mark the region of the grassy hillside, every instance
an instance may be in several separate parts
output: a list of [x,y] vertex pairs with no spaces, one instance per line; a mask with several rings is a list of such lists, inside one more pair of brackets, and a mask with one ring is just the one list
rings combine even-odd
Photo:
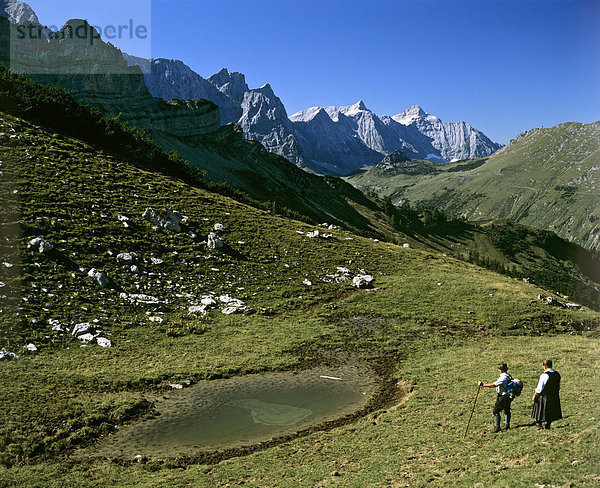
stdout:
[[[494,240],[488,237],[488,230],[469,224],[455,223],[430,229],[433,224],[444,223],[443,217],[435,208],[416,211],[405,206],[394,208],[391,202],[370,198],[338,178],[309,175],[280,157],[267,152],[259,144],[244,140],[240,131],[232,125],[209,134],[181,137],[154,129],[150,119],[139,115],[152,107],[160,112],[160,105],[173,109],[184,102],[165,104],[148,96],[129,98],[102,97],[102,89],[91,98],[90,92],[81,88],[91,81],[94,89],[115,83],[104,76],[58,78],[81,97],[111,112],[127,108],[130,119],[152,131],[153,140],[149,135],[122,123],[121,118],[102,118],[99,112],[77,102],[74,97],[55,87],[45,87],[0,67],[1,105],[10,113],[21,115],[59,131],[99,145],[109,152],[128,159],[141,167],[180,177],[186,182],[250,203],[254,206],[315,223],[325,221],[342,225],[358,233],[400,243],[408,243],[423,249],[435,249],[513,276],[530,277],[540,284],[597,309],[599,300],[598,281],[583,265],[594,260],[583,252],[568,245],[557,246],[560,252],[548,253],[540,243],[535,229],[519,228],[520,246],[518,260],[512,250],[504,249],[501,244],[513,238],[515,233],[505,225],[494,226]],[[427,165],[428,171],[442,166],[431,163],[407,160],[403,163],[413,174],[420,164]],[[135,82],[136,75],[121,75],[125,86],[142,90]],[[460,162],[449,166],[450,170],[462,170],[473,167],[473,162]],[[165,154],[155,141],[179,151]],[[391,168],[382,168],[384,174],[390,175]],[[175,120],[183,115],[178,113],[169,117]],[[215,184],[214,180],[225,180],[226,184]],[[131,100],[135,101],[136,111],[131,106]],[[197,168],[207,170],[203,176]],[[182,156],[187,159],[195,163],[185,163]],[[58,83],[53,76],[48,82]],[[163,112],[161,121],[168,117]],[[196,105],[204,107],[199,100]]]
[[360,188],[391,196],[395,203],[406,200],[414,204],[435,206],[453,215],[465,217],[470,220],[504,218],[556,232],[560,236],[593,250],[600,250],[600,212],[597,202],[599,184],[598,169],[600,165],[600,121],[592,124],[568,123],[549,128],[534,129],[521,135],[488,159],[442,165],[438,173],[414,176],[403,173],[390,177],[380,174],[374,169],[347,179]]
[[[318,229],[330,238],[310,238],[305,234],[319,227],[287,219],[188,184],[177,178],[133,164],[97,147],[3,113],[0,130],[2,254],[6,264],[2,266],[2,344],[20,356],[18,360],[0,363],[1,418],[0,457],[0,483],[7,486],[169,486],[187,484],[211,486],[245,482],[249,486],[373,486],[400,483],[424,484],[430,480],[449,485],[458,482],[472,447],[460,448],[463,463],[449,459],[466,416],[475,378],[491,376],[497,353],[521,370],[531,386],[542,346],[576,376],[564,394],[576,412],[595,404],[593,394],[577,397],[579,388],[585,389],[598,345],[594,337],[599,317],[594,311],[553,308],[535,297],[546,290],[442,255],[363,238],[339,229]],[[172,382],[303,367],[336,357],[345,350],[374,365],[390,398],[414,391],[398,409],[379,409],[358,422],[210,466],[185,458],[132,466],[100,460],[79,464],[66,457],[76,447],[89,445],[122,424],[155,414],[154,399]],[[593,452],[587,447],[599,440],[593,422],[580,417],[565,424],[581,442],[571,446],[558,439],[567,451],[559,459],[582,463],[573,480],[593,481]],[[536,439],[530,431],[514,430],[519,447],[518,471],[548,479],[558,476],[554,466],[535,463]],[[243,300],[248,309],[242,314],[225,315],[217,308],[204,317],[188,311],[210,293]],[[114,344],[111,348],[82,344],[68,334],[51,331],[56,320],[65,327],[88,321]],[[141,216],[147,208],[172,208],[187,217],[181,233],[154,227]],[[375,275],[377,290],[359,292],[348,282],[332,283],[338,266],[348,267],[354,275],[363,270]],[[496,440],[481,436],[486,416],[475,422],[473,442],[485,453],[496,452]],[[211,251],[203,241],[219,222],[226,247]],[[483,455],[465,479],[490,479],[489,464]],[[459,377],[458,388],[435,383],[443,366]],[[104,270],[112,281],[102,288],[86,275],[89,268]],[[45,254],[26,246],[38,236],[55,247]],[[442,419],[434,403],[443,397],[453,416]],[[157,298],[155,303],[140,304],[139,293]],[[477,358],[464,372],[463,357]],[[23,346],[32,342],[38,351],[26,351]],[[118,256],[130,252],[131,261]]]

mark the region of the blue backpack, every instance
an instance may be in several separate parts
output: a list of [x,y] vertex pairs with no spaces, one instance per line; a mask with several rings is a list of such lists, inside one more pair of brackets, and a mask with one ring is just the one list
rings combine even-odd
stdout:
[[521,394],[523,387],[523,382],[519,379],[514,379],[509,374],[509,381],[506,386],[507,392],[512,400],[517,397]]

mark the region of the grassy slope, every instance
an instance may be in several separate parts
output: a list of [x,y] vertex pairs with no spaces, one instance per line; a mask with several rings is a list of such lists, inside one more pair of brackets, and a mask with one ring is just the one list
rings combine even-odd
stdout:
[[590,124],[568,123],[545,129],[537,129],[530,131],[523,137],[493,155],[482,165],[466,171],[457,171],[455,166],[449,166],[438,175],[410,177],[404,174],[385,179],[372,170],[348,180],[362,188],[373,188],[385,195],[391,195],[394,202],[405,198],[416,204],[433,205],[455,215],[463,215],[470,219],[508,218],[515,221],[555,231],[559,235],[592,249],[600,249],[600,233],[598,225],[600,211],[597,203],[598,181],[600,122]]
[[[285,219],[135,167],[82,143],[4,115],[2,133],[14,130],[26,140],[2,139],[2,228],[15,246],[3,245],[3,255],[21,265],[23,274],[3,275],[4,293],[17,300],[3,309],[1,319],[4,330],[20,326],[9,335],[15,347],[33,340],[41,350],[13,362],[1,364],[0,386],[3,423],[0,441],[3,462],[26,463],[0,473],[0,483],[21,486],[104,486],[108,484],[151,486],[193,484],[207,487],[245,479],[250,486],[309,486],[339,482],[340,486],[389,485],[387,477],[403,482],[406,469],[416,485],[443,473],[442,483],[451,483],[455,474],[407,458],[411,449],[430,458],[431,429],[418,425],[424,414],[434,415],[429,390],[445,357],[464,359],[485,340],[494,348],[506,343],[506,334],[520,334],[517,344],[532,344],[531,349],[502,358],[528,366],[540,362],[531,352],[546,340],[529,336],[594,328],[599,316],[593,312],[556,310],[534,299],[541,289],[443,256],[371,241],[337,230],[333,240],[310,239],[295,233],[315,228]],[[230,460],[211,467],[194,466],[172,470],[179,463],[125,468],[101,461],[84,466],[67,464],[58,457],[70,448],[110,432],[114,425],[153,413],[147,399],[172,381],[295,367],[306,359],[305,346],[337,349],[352,344],[366,358],[399,358],[395,376],[415,383],[418,393],[393,413],[379,413],[329,433],[320,433],[248,457]],[[231,230],[223,236],[232,248],[226,252],[210,252],[198,240],[165,231],[153,231],[140,215],[146,207],[172,206],[190,217],[190,227],[203,236],[219,221]],[[148,293],[170,301],[159,324],[147,320],[145,310],[126,304],[115,290],[95,288],[77,268],[81,267],[102,267],[125,291]],[[214,312],[208,320],[188,316],[187,307],[195,299],[176,296],[189,292],[197,297],[209,291],[232,294],[260,312],[250,316],[225,316]],[[96,319],[116,345],[112,349],[84,348],[68,337],[54,337],[47,322],[52,317],[68,324]],[[325,283],[320,280],[338,265],[373,272],[378,280],[378,292],[351,292],[351,285]],[[548,352],[575,349],[583,365],[592,360],[597,340],[573,335],[551,339],[566,344]],[[43,236],[56,245],[63,257],[39,256],[23,249],[32,236]],[[115,260],[116,253],[135,251],[151,273],[135,276]],[[461,416],[449,421],[458,430],[472,394],[468,387],[437,392],[458,400]],[[356,316],[385,318],[374,332],[350,330],[344,319]],[[476,355],[473,375],[486,376],[490,367],[485,355]],[[442,437],[438,449],[442,464],[455,437]],[[405,451],[397,423],[406,423],[411,434]],[[574,433],[583,432],[592,425],[583,420],[573,424]],[[398,472],[398,450],[410,467]],[[477,440],[484,449],[493,450],[492,439]],[[576,455],[591,466],[590,455],[576,449]],[[116,215],[130,216],[130,227],[125,228]],[[535,459],[525,456],[524,469],[533,467]],[[160,266],[148,263],[150,256],[165,260]],[[13,308],[24,296],[19,317]],[[20,236],[10,223],[18,223],[24,232]],[[382,448],[373,454],[372,442],[380,442]],[[315,283],[311,288],[301,284],[306,277]],[[581,409],[593,396],[579,400]],[[329,478],[334,469],[344,476]],[[455,348],[466,340],[466,349]]]

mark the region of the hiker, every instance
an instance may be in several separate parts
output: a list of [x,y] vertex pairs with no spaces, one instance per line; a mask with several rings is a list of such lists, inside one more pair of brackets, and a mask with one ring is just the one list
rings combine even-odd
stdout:
[[510,409],[512,400],[507,387],[512,378],[507,372],[508,367],[506,363],[501,363],[498,365],[499,377],[494,383],[485,384],[481,381],[479,381],[479,386],[486,387],[496,387],[497,392],[497,396],[493,411],[495,426],[493,432],[496,433],[501,431],[500,424],[500,414],[504,410],[505,430],[510,429],[511,410]]
[[552,368],[552,360],[546,358],[542,364],[544,371],[540,376],[539,381],[532,399],[533,403],[532,418],[536,420],[536,425],[538,430],[542,430],[542,422],[545,422],[545,429],[549,429],[552,422],[562,418],[562,414],[559,394],[560,388],[561,376],[557,371]]

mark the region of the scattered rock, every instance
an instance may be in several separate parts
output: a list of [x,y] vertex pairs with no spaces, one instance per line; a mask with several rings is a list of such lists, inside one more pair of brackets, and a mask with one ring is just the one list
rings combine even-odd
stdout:
[[8,350],[4,349],[3,349],[1,350],[0,351],[0,361],[8,361],[18,359],[18,356],[14,353]]
[[75,337],[88,333],[94,330],[93,326],[89,323],[79,323],[74,326],[72,331],[72,335]]
[[160,227],[176,232],[181,232],[181,228],[180,224],[182,220],[181,215],[168,208],[162,213],[155,211],[149,206],[142,215],[144,219]]
[[566,308],[571,309],[581,309],[582,307],[582,306],[576,303],[572,303],[570,302],[565,304]]
[[112,347],[112,342],[108,339],[104,337],[97,337],[96,339],[96,343],[100,346],[105,348],[109,348]]
[[410,244],[406,243],[404,243],[403,246],[403,248],[410,248]]
[[120,297],[124,299],[128,299],[133,302],[138,304],[149,305],[156,305],[161,304],[160,300],[156,297],[144,294],[134,294],[120,293]]
[[213,307],[217,306],[217,301],[211,296],[203,296],[200,302],[203,305],[206,307]]
[[209,249],[219,249],[223,247],[224,243],[222,239],[220,238],[215,234],[211,232],[208,236],[207,243]]
[[316,238],[320,237],[320,233],[319,230],[314,230],[316,231],[306,233],[306,236],[310,238]]
[[116,256],[117,260],[128,261],[132,261],[134,257],[134,254],[132,253],[121,253]]
[[196,306],[192,306],[188,307],[188,312],[193,314],[194,313],[206,313],[206,308],[208,308],[204,305],[194,305]]
[[34,352],[38,350],[38,348],[32,343],[30,343],[26,345],[25,348],[27,351]]
[[91,333],[83,333],[85,334],[78,335],[77,338],[80,341],[86,343],[91,343],[95,340],[95,336]]
[[185,387],[181,384],[169,384],[169,386],[173,389],[182,389]]
[[554,306],[561,308],[566,308],[566,305],[558,300],[557,300],[552,297],[548,297],[547,296],[546,301],[549,305]]
[[216,223],[214,226],[214,230],[217,231],[225,231],[225,227],[224,225],[220,223]]
[[29,242],[28,247],[40,253],[45,253],[54,249],[54,246],[49,242],[42,238],[38,237],[33,239]]
[[105,287],[108,285],[110,280],[105,272],[93,268],[88,271],[87,275],[91,278],[101,287]]
[[362,274],[358,275],[353,278],[353,285],[360,289],[364,289],[372,287],[372,283],[374,282],[374,277],[370,275],[364,274]]
[[224,314],[228,314],[226,315],[232,314],[239,313],[243,312],[244,309],[236,307],[230,307],[232,306],[224,308],[221,312]]
[[312,284],[311,280],[305,279],[302,283],[307,286],[311,286]]

